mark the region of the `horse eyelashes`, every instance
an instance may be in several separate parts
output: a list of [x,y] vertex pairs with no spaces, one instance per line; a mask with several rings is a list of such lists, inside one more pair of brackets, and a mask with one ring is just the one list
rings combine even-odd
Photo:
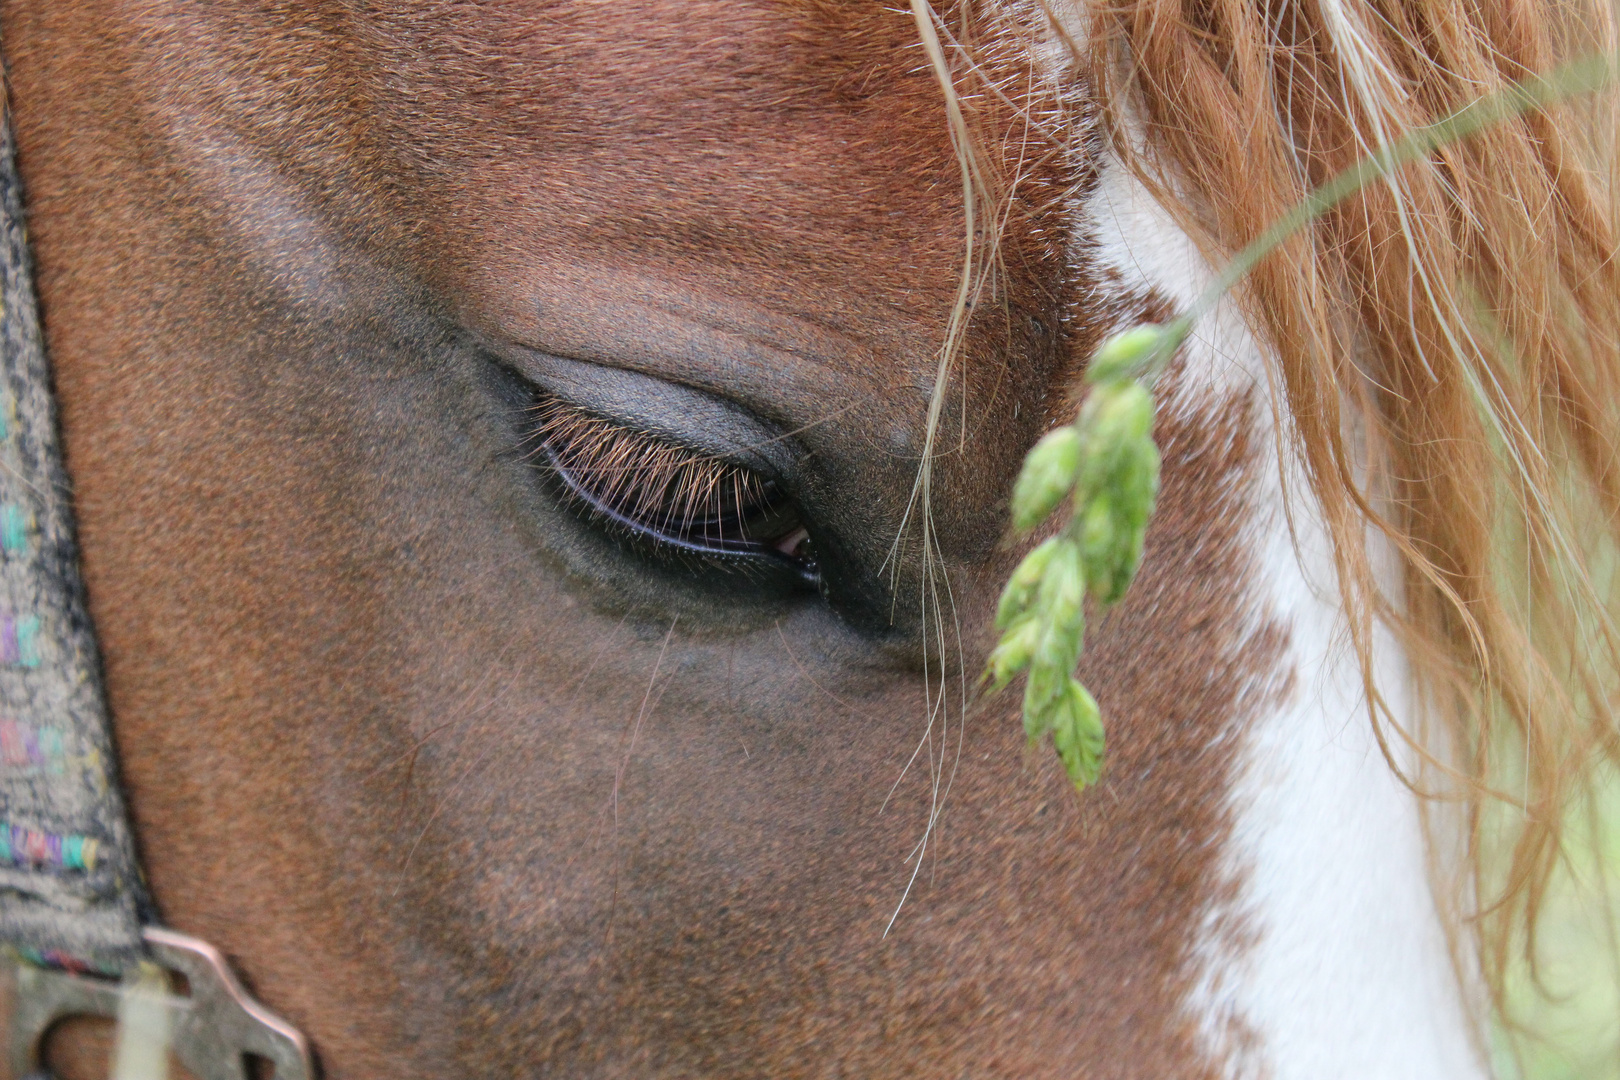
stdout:
[[532,410],[537,461],[588,515],[611,528],[656,545],[704,555],[784,557],[799,564],[807,563],[805,531],[775,484],[743,466],[625,427],[549,397],[541,399]]

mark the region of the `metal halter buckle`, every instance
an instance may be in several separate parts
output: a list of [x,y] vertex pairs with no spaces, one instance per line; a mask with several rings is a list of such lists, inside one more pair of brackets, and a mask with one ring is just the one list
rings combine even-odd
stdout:
[[[220,952],[205,942],[170,930],[147,926],[143,931],[150,958],[159,966],[184,977],[190,989],[185,996],[166,993],[151,999],[167,1012],[167,1041],[180,1063],[200,1080],[257,1080],[262,1074],[248,1072],[249,1054],[272,1063],[274,1080],[317,1080],[308,1043],[297,1030],[252,999],[233,976]],[[42,1038],[54,1023],[70,1016],[118,1017],[129,985],[20,963],[16,969],[10,1049],[11,1076],[22,1078],[46,1077],[40,1059]]]

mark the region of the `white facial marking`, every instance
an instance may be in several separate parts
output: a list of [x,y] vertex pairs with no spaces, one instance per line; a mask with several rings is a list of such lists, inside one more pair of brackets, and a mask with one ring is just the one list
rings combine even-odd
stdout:
[[[1248,729],[1230,802],[1236,826],[1223,860],[1237,892],[1230,907],[1208,913],[1198,951],[1203,971],[1186,1007],[1196,1017],[1210,1053],[1234,1076],[1298,1080],[1445,1080],[1487,1077],[1457,985],[1432,892],[1417,799],[1397,780],[1375,742],[1356,665],[1347,640],[1325,531],[1315,517],[1305,478],[1290,464],[1286,487],[1294,508],[1294,533],[1289,532],[1262,351],[1232,304],[1226,304],[1199,327],[1187,348],[1187,370],[1173,407],[1192,408],[1243,388],[1257,394],[1263,476],[1256,488],[1256,516],[1249,528],[1256,569],[1255,626],[1270,618],[1287,627],[1293,685]],[[1081,212],[1101,259],[1133,293],[1151,289],[1184,308],[1213,274],[1193,243],[1136,180],[1111,163]],[[1378,644],[1377,680],[1398,718],[1410,699],[1402,656],[1387,638]]]

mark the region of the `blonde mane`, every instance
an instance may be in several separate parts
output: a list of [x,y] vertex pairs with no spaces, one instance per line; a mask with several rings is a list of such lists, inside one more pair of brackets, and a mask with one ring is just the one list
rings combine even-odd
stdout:
[[[1547,887],[1564,847],[1563,823],[1592,796],[1594,777],[1620,757],[1614,702],[1620,653],[1611,586],[1620,524],[1620,240],[1613,138],[1620,129],[1617,95],[1607,91],[1507,121],[1407,166],[1308,225],[1254,269],[1239,300],[1271,356],[1281,433],[1300,462],[1332,542],[1344,608],[1381,745],[1410,744],[1423,764],[1402,778],[1427,801],[1433,850],[1447,852],[1461,824],[1465,857],[1435,859],[1464,982],[1482,979],[1500,1013],[1509,969],[1531,957]],[[1316,0],[1259,6],[1243,0],[1032,1],[1009,19],[1064,50],[1095,97],[1114,151],[1219,266],[1318,185],[1371,151],[1476,99],[1587,53],[1615,50],[1615,14],[1605,0]],[[1394,716],[1373,681],[1373,640],[1381,626],[1402,641],[1423,708],[1420,716]],[[965,32],[953,58],[931,43],[928,56],[949,97],[967,101],[996,87],[969,87],[976,64]],[[990,219],[982,164],[967,150],[971,113],[953,100],[950,113],[968,200]],[[914,0],[919,26],[938,18],[928,4]]]

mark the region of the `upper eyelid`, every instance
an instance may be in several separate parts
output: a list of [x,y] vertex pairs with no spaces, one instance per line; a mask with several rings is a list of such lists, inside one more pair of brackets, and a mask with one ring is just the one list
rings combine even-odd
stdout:
[[611,417],[601,416],[562,398],[547,394],[532,408],[532,415],[539,421],[535,434],[542,439],[547,437],[546,429],[551,423],[551,416],[556,413],[573,413],[578,419],[593,425],[600,425],[601,433],[641,442],[649,452],[672,451],[685,455],[681,464],[698,465],[713,463],[739,470],[747,470],[748,466],[733,460],[727,455],[687,445],[685,441],[669,437],[661,433],[645,431],[636,426]]
[[778,480],[790,472],[798,455],[794,442],[737,405],[692,388],[633,371],[525,350],[518,374],[538,388],[569,405],[650,438],[666,441],[753,471],[768,479]]
[[[613,466],[614,479],[642,474],[639,479],[615,483],[612,488],[628,497],[636,494],[644,508],[648,506],[647,499],[662,492],[675,475],[685,470],[708,470],[715,483],[721,483],[726,473],[742,478],[742,485],[735,490],[763,496],[771,481],[725,455],[706,452],[593,414],[555,397],[536,405],[537,435],[545,444],[564,435],[563,425],[576,424],[571,434],[579,440],[622,440],[640,444],[637,448],[650,456],[664,459],[652,465],[642,462],[629,467]],[[664,480],[656,490],[632,492],[626,486],[643,480]],[[593,470],[574,466],[572,471],[588,474]]]

